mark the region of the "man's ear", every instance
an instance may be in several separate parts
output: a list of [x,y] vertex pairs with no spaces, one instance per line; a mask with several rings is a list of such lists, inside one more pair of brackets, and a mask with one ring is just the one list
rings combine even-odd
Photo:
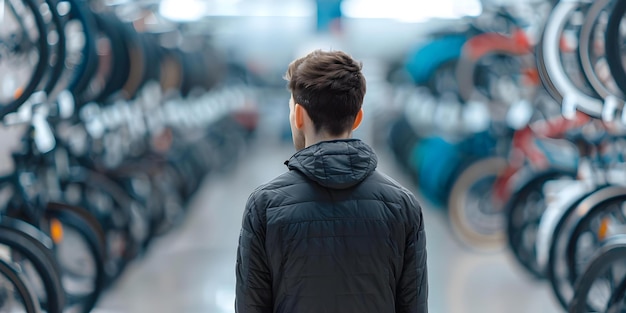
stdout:
[[363,117],[363,109],[360,109],[356,116],[354,123],[352,127],[352,129],[353,131],[357,129],[360,125],[362,121]]
[[305,115],[307,113],[304,107],[298,104],[295,104],[294,112],[295,118],[295,126],[297,129],[301,129],[304,127],[304,123]]

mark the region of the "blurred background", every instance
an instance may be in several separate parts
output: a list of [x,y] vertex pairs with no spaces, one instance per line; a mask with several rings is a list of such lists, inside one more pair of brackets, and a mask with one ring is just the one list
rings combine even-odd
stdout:
[[283,77],[290,62],[316,49],[345,51],[361,62],[367,82],[363,122],[353,135],[371,145],[379,157],[379,168],[416,194],[424,210],[427,239],[430,313],[626,312],[626,182],[624,172],[626,75],[624,1],[488,0],[387,1],[367,0],[0,0],[0,170],[0,312],[234,312],[236,251],[244,206],[252,190],[288,170],[282,163],[294,154],[288,118],[290,94]]

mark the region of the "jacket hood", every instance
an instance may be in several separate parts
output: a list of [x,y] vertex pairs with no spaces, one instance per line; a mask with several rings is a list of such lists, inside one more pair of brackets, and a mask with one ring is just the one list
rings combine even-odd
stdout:
[[373,150],[366,144],[358,139],[346,139],[344,140],[325,141],[310,146],[299,151],[295,154],[285,163],[290,170],[296,170],[302,173],[310,179],[325,187],[336,189],[345,189],[356,185],[362,181],[372,173],[377,167],[377,158]]

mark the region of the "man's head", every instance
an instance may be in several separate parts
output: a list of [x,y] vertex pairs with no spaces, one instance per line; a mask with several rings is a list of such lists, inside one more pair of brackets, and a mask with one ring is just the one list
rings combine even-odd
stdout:
[[366,90],[366,82],[361,70],[363,65],[342,51],[332,51],[328,52],[317,50],[304,57],[296,60],[290,64],[285,77],[292,95],[290,102],[290,120],[294,144],[298,150],[323,139],[337,139],[350,137],[353,130],[357,128],[361,121],[363,115],[361,108]]

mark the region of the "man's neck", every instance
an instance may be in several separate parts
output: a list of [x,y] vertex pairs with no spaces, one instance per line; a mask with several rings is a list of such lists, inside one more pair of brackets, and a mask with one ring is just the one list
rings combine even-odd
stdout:
[[329,141],[346,139],[350,139],[352,138],[352,134],[351,132],[347,132],[338,136],[336,135],[329,135],[325,133],[315,134],[311,136],[306,137],[305,140],[305,147],[308,147],[315,144],[325,141]]

